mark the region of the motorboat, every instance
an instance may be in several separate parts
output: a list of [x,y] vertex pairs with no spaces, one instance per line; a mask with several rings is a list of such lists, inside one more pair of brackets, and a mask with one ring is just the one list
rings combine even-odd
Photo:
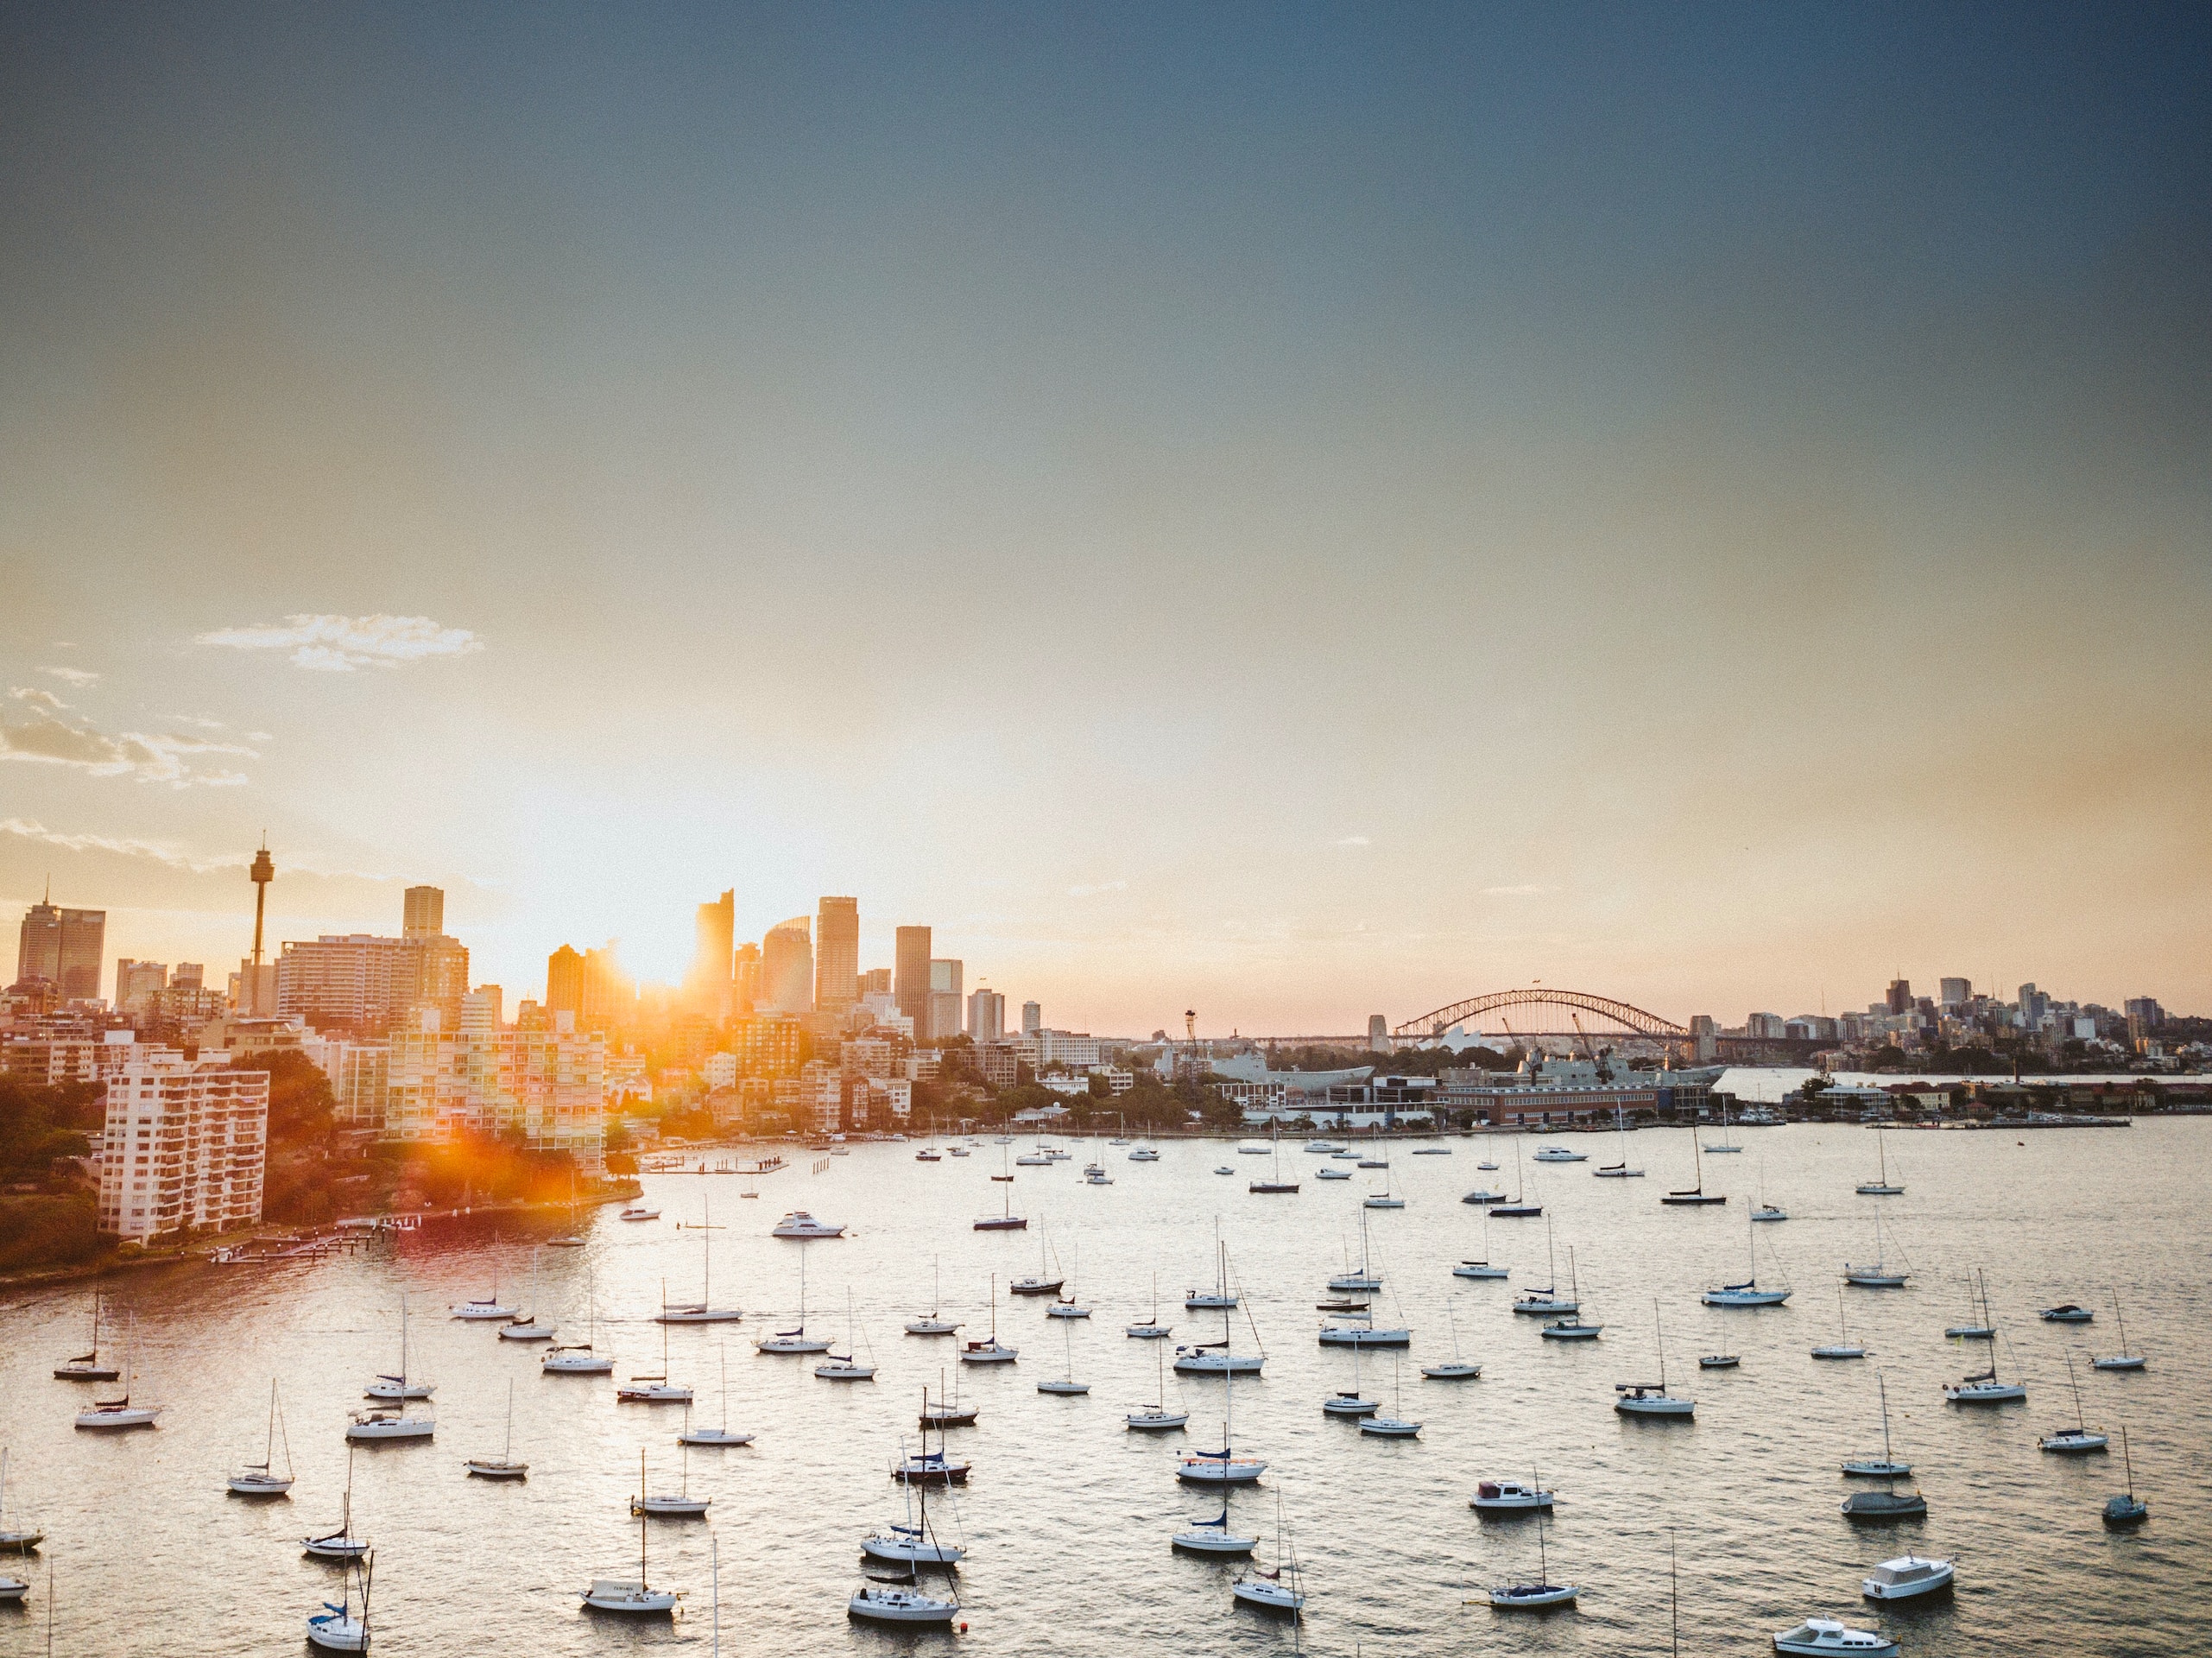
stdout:
[[1527,1485],[1510,1478],[1480,1481],[1469,1505],[1481,1514],[1512,1514],[1552,1508],[1555,1493],[1543,1488],[1533,1478]]
[[349,1441],[369,1442],[433,1438],[435,1421],[429,1417],[408,1414],[403,1408],[378,1408],[353,1412],[344,1434]]
[[1463,1203],[1485,1206],[1503,1204],[1508,1200],[1508,1194],[1483,1188],[1478,1188],[1463,1195],[1462,1199]]
[[1909,1553],[1905,1556],[1879,1563],[1862,1581],[1862,1594],[1868,1599],[1891,1601],[1913,1598],[1951,1589],[1954,1584],[1955,1564],[1954,1560],[1925,1559]]
[[617,1218],[620,1221],[633,1223],[651,1221],[660,1218],[660,1212],[658,1208],[642,1205],[632,1205],[621,1211]]
[[1449,1147],[1414,1148],[1409,1155],[1425,1156],[1449,1156],[1454,1154]]
[[2038,1317],[2044,1321],[2056,1323],[2086,1323],[2093,1321],[2094,1312],[2070,1301],[2038,1310]]
[[1576,1163],[1588,1161],[1588,1155],[1559,1146],[1553,1145],[1539,1148],[1532,1156],[1532,1161],[1546,1163]]
[[1807,1658],[1829,1658],[1832,1655],[1848,1655],[1849,1658],[1892,1658],[1899,1651],[1897,1643],[1877,1633],[1852,1629],[1836,1620],[1811,1617],[1791,1630],[1778,1632],[1772,1637],[1775,1652],[1784,1655],[1804,1655]]
[[[263,1461],[245,1465],[229,1477],[226,1488],[231,1494],[251,1497],[272,1497],[285,1495],[294,1484],[275,1383],[273,1378]],[[4,1506],[5,1453],[0,1452],[0,1506]],[[10,1540],[16,1535],[0,1531],[0,1547],[22,1547]],[[276,1458],[281,1443],[283,1453],[283,1473],[276,1472]]]
[[798,1211],[787,1214],[771,1229],[771,1236],[781,1238],[806,1240],[838,1238],[845,1235],[845,1225],[821,1221],[806,1212]]

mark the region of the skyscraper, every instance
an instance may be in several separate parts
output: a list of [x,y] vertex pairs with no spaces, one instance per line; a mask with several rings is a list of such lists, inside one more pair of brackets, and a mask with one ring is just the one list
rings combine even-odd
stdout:
[[926,1026],[917,1026],[918,1033],[926,1032],[922,1040],[940,1040],[958,1035],[962,1028],[964,962],[957,959],[932,959],[929,963],[929,995]]
[[1961,1007],[1971,1000],[1970,980],[1962,977],[1945,977],[1939,980],[1939,1004],[1947,1008]]
[[932,979],[932,929],[926,926],[903,926],[895,929],[894,990],[898,1011],[913,1021],[916,1037],[927,1040]]
[[1887,1012],[1893,1016],[1911,1012],[1914,1005],[1909,981],[1899,978],[1891,982],[1887,990],[1886,1005]]
[[1024,1003],[1022,1008],[1022,1031],[1025,1035],[1035,1035],[1042,1029],[1041,1006],[1038,1001],[1031,1000]]
[[116,964],[113,1005],[117,1012],[136,1013],[167,986],[167,964],[118,957]]
[[1005,998],[1002,995],[986,987],[980,987],[968,997],[968,1035],[975,1043],[996,1042],[1004,1037]]
[[584,1008],[585,990],[585,958],[566,943],[549,956],[547,965],[547,1007],[553,1011],[580,1015]]
[[410,939],[442,937],[444,894],[441,889],[424,885],[408,888],[403,894],[403,918],[402,938]]
[[16,980],[43,979],[54,987],[54,992],[63,998],[93,998],[99,995],[104,933],[104,910],[61,908],[44,901],[28,908],[20,929]]
[[718,900],[698,907],[695,921],[695,952],[686,984],[694,1007],[719,1017],[728,1016],[734,962],[734,890],[726,890]]
[[814,1002],[817,1011],[835,1012],[852,1007],[857,1000],[859,975],[857,901],[852,896],[824,896],[818,900],[817,950],[815,963]]
[[810,918],[801,914],[770,928],[762,946],[761,984],[756,998],[757,1012],[801,1015],[812,1011],[814,978]]
[[761,991],[762,952],[757,945],[748,942],[736,946],[733,961],[733,1015],[745,1017],[755,1012]]

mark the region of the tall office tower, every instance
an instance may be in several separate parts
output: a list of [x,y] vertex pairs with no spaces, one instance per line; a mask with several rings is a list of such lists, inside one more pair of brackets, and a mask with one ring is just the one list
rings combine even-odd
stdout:
[[762,953],[759,946],[748,942],[736,946],[733,961],[733,1016],[748,1017],[755,1011],[761,992]]
[[941,1040],[958,1035],[961,1032],[964,965],[958,959],[932,959],[929,964],[929,994],[926,1027],[926,1040]]
[[113,1006],[117,1012],[136,1013],[168,986],[166,964],[120,958],[117,959]]
[[441,889],[425,885],[408,888],[403,894],[403,921],[402,937],[408,940],[443,936],[443,913],[444,894]]
[[2039,1028],[2041,1022],[2049,1007],[2049,998],[2032,982],[2019,985],[2018,996],[2018,1006],[2022,1026],[2031,1030]]
[[863,997],[873,995],[889,996],[892,992],[892,970],[888,968],[877,968],[864,971],[860,977],[859,993]]
[[98,997],[104,933],[104,910],[65,908],[52,905],[49,899],[28,908],[20,930],[16,980],[43,979],[53,986],[57,996],[67,999],[87,999]]
[[1025,1035],[1036,1035],[1042,1028],[1041,1005],[1038,1001],[1031,1000],[1024,1003],[1022,1008],[1022,1031]]
[[620,968],[614,940],[605,946],[585,952],[583,961],[583,995],[578,1025],[588,1030],[619,1029],[631,1024],[639,1010],[636,984]]
[[801,914],[770,928],[762,946],[762,984],[755,1005],[760,1012],[799,1015],[813,1011],[813,955],[811,939],[811,918]]
[[1887,989],[1886,1004],[1887,1012],[1892,1015],[1900,1015],[1912,1011],[1914,1004],[1908,979],[1899,978],[1891,982]]
[[717,901],[698,906],[696,912],[694,958],[686,980],[688,997],[696,1008],[718,1016],[727,1016],[735,952],[734,917],[734,890],[726,890]]
[[917,1039],[926,1040],[929,1034],[930,997],[932,987],[932,929],[926,926],[904,926],[895,929],[894,992],[899,1012],[913,1020]]
[[1962,1007],[1972,999],[1970,980],[1962,977],[1945,977],[1939,980],[1939,1004],[1947,1008]]
[[204,987],[204,965],[199,963],[179,962],[171,976],[169,989],[199,990]]
[[852,1007],[857,1000],[859,974],[857,900],[851,896],[824,896],[818,900],[814,1001],[818,1011],[836,1012]]
[[1391,1043],[1387,1017],[1380,1013],[1369,1016],[1368,1026],[1368,1046],[1372,1052],[1390,1052]]
[[581,1015],[585,998],[585,958],[566,943],[549,956],[547,965],[546,1007],[552,1011]]
[[975,1043],[994,1042],[1002,1040],[1004,1033],[1005,997],[987,987],[980,987],[968,997],[968,1035]]

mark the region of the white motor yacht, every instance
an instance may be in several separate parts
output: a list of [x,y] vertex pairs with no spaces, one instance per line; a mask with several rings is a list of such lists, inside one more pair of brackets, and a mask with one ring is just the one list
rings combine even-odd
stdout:
[[849,1617],[864,1621],[908,1625],[951,1624],[961,1609],[957,1600],[930,1596],[917,1590],[870,1581],[852,1596],[849,1602]]
[[806,1211],[789,1212],[772,1228],[771,1236],[781,1238],[799,1239],[825,1239],[843,1237],[846,1230],[845,1225],[820,1221]]
[[1157,1162],[1160,1155],[1157,1149],[1149,1147],[1141,1146],[1128,1153],[1128,1161],[1145,1162]]
[[1479,1513],[1518,1513],[1552,1509],[1555,1494],[1533,1481],[1526,1485],[1514,1479],[1501,1478],[1480,1481],[1469,1505]]
[[1540,1148],[1532,1155],[1531,1161],[1547,1163],[1574,1163],[1588,1161],[1588,1155],[1559,1146],[1552,1145]]
[[27,1580],[0,1574],[0,1604],[16,1604],[25,1601],[30,1585]]
[[1899,1651],[1896,1642],[1876,1633],[1851,1629],[1834,1619],[1808,1618],[1800,1626],[1774,1634],[1772,1641],[1776,1653],[1823,1658],[1830,1655],[1849,1655],[1851,1658],[1892,1658]]
[[1862,1582],[1862,1593],[1868,1598],[1878,1600],[1899,1600],[1917,1598],[1951,1588],[1955,1579],[1955,1561],[1927,1559],[1910,1554],[1878,1564]]
[[634,1223],[656,1220],[660,1217],[660,1212],[658,1208],[641,1205],[632,1205],[623,1209],[618,1215],[619,1221]]

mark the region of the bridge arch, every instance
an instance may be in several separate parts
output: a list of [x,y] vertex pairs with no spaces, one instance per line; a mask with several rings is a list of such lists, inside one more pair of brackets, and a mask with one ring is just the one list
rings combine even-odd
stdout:
[[1455,1003],[1394,1027],[1393,1036],[1419,1040],[1441,1035],[1453,1026],[1493,1011],[1526,1007],[1560,1008],[1606,1018],[1640,1036],[1658,1040],[1688,1041],[1691,1034],[1685,1027],[1620,1000],[1583,992],[1544,988],[1539,986],[1490,993]]

